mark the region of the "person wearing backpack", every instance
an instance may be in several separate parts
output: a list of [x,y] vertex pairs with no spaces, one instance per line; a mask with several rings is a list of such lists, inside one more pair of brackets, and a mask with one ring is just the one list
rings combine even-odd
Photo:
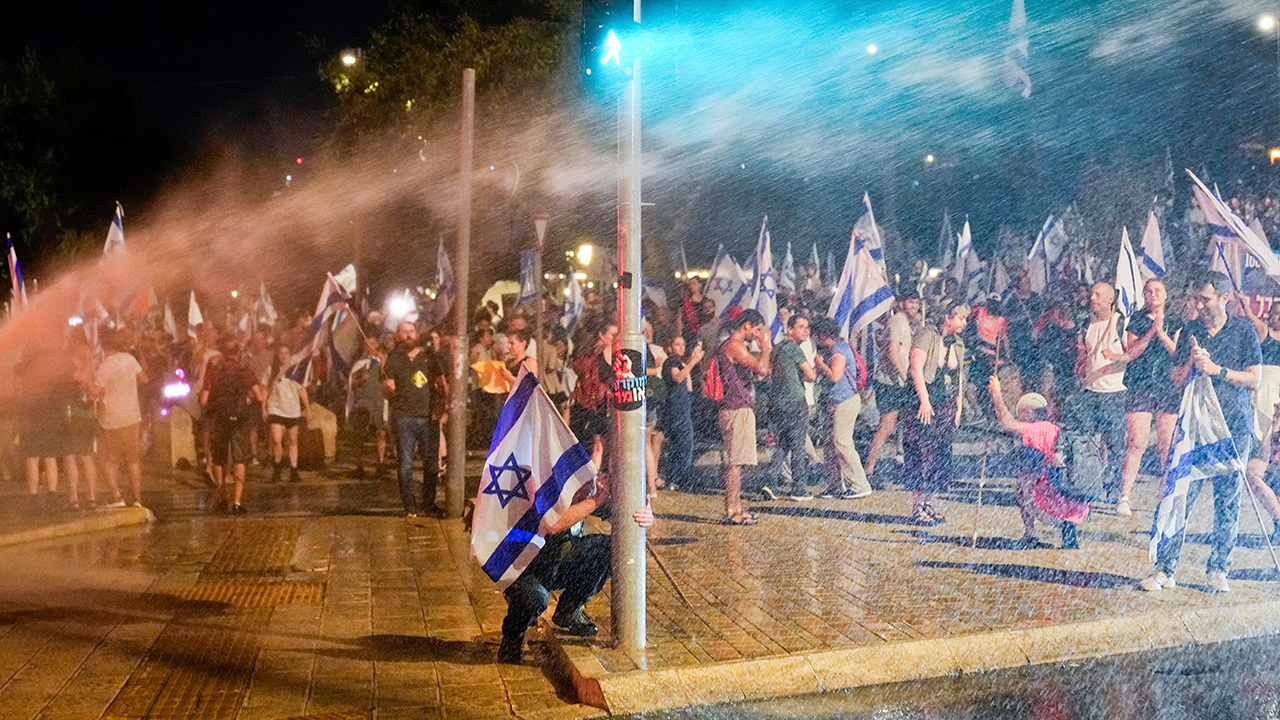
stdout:
[[1066,466],[1064,454],[1060,446],[1061,428],[1048,420],[1047,400],[1039,393],[1026,393],[1019,400],[1013,416],[1004,402],[1001,384],[997,376],[992,373],[988,385],[998,422],[1008,431],[1020,435],[1024,448],[1017,462],[1016,499],[1024,526],[1024,533],[1018,544],[1021,549],[1041,549],[1051,547],[1040,541],[1035,528],[1036,517],[1042,514],[1061,522],[1062,549],[1079,549],[1077,527],[1089,514],[1089,501],[1070,498],[1051,482],[1051,476]]
[[835,320],[827,317],[819,317],[812,320],[811,333],[820,351],[815,357],[816,370],[821,383],[820,404],[829,417],[829,432],[824,450],[824,462],[827,488],[818,496],[851,499],[867,497],[873,492],[853,440],[854,425],[861,408],[861,399],[858,392],[866,383],[866,369],[860,356],[840,335],[840,326]]
[[932,323],[915,330],[909,357],[910,372],[919,405],[915,412],[906,411],[903,435],[903,485],[913,493],[913,508],[908,522],[924,526],[934,526],[946,521],[931,505],[933,496],[949,487],[953,476],[952,436],[960,420],[962,386],[965,346],[959,335],[967,323],[970,306],[943,297],[927,314]]
[[[200,395],[203,414],[210,424],[212,475],[219,493],[216,508],[220,510],[228,508],[234,514],[246,514],[241,502],[246,478],[246,462],[252,456],[248,430],[260,415],[265,396],[263,388],[250,370],[239,361],[240,346],[232,339],[219,344],[222,360],[215,366],[210,368]],[[230,468],[235,482],[227,482],[226,472]]]

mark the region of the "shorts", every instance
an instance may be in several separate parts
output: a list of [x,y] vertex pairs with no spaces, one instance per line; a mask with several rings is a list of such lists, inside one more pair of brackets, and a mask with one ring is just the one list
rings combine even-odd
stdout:
[[1138,412],[1158,414],[1179,414],[1182,396],[1182,389],[1178,388],[1172,392],[1165,390],[1131,390],[1127,392],[1125,412]]
[[718,419],[724,443],[725,465],[757,465],[756,422],[754,410],[750,408],[723,410],[719,411]]
[[270,425],[280,425],[286,428],[290,428],[299,427],[303,425],[304,418],[300,416],[298,417],[285,417],[272,414],[268,416],[266,422]]
[[122,461],[126,464],[131,465],[140,463],[139,424],[134,424],[121,428],[111,429],[99,428],[98,435],[98,448],[99,454],[105,464],[111,464]]
[[245,464],[251,456],[249,433],[250,422],[233,422],[225,420],[215,420],[210,423],[211,427],[211,448],[210,452],[212,463],[217,466],[225,468],[235,465]]
[[914,387],[907,385],[890,385],[877,382],[873,384],[878,412],[882,413],[902,411],[915,408],[918,403],[918,399]]

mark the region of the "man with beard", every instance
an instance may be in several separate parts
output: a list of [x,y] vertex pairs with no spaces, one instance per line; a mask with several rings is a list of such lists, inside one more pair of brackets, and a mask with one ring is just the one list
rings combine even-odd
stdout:
[[[1190,284],[1199,316],[1185,325],[1177,346],[1171,380],[1176,386],[1185,384],[1193,367],[1210,377],[1228,429],[1241,459],[1249,459],[1253,440],[1253,414],[1249,390],[1259,380],[1262,357],[1257,333],[1248,320],[1227,316],[1226,305],[1231,287],[1229,279],[1220,272],[1206,271]],[[1242,473],[1232,472],[1211,477],[1214,499],[1214,521],[1209,540],[1211,550],[1207,563],[1207,584],[1211,592],[1226,592],[1230,590],[1227,580],[1237,536]],[[1139,588],[1150,593],[1175,586],[1174,577],[1185,539],[1186,527],[1184,522],[1176,534],[1158,544],[1155,572],[1140,583]],[[1184,503],[1188,513],[1198,498],[1206,479],[1192,480]]]
[[[442,514],[435,502],[439,471],[439,423],[444,407],[443,377],[438,360],[433,350],[421,343],[416,325],[405,320],[397,326],[397,347],[387,358],[382,374],[383,392],[388,401],[398,441],[399,463],[399,488],[406,518],[414,518],[419,512],[437,517]],[[414,488],[413,467],[415,451],[423,466],[423,495],[420,505]]]

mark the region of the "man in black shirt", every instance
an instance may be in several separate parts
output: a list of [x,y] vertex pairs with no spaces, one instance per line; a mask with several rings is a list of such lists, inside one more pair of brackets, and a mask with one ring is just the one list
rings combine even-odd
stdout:
[[[444,408],[443,377],[434,351],[420,343],[418,330],[414,323],[406,321],[397,326],[397,349],[388,356],[383,371],[382,379],[384,396],[389,400],[391,414],[398,438],[399,465],[399,486],[406,517],[415,517],[420,512],[439,517],[440,512],[435,503],[439,466],[439,423]],[[423,497],[420,505],[417,499],[413,479],[413,463],[415,450],[423,466]]]
[[[1257,334],[1249,320],[1227,316],[1226,304],[1231,286],[1227,277],[1220,272],[1208,271],[1190,285],[1198,312],[1198,318],[1186,324],[1178,341],[1172,380],[1176,385],[1184,385],[1193,367],[1210,377],[1227,426],[1242,462],[1249,458],[1253,439],[1252,410],[1249,390],[1260,377],[1261,353]],[[1242,473],[1234,472],[1209,478],[1214,490],[1214,522],[1210,540],[1211,550],[1207,564],[1208,587],[1214,592],[1229,592],[1227,578],[1237,537]],[[1184,522],[1176,534],[1158,545],[1155,572],[1139,584],[1140,589],[1151,592],[1175,585],[1174,578],[1186,533]],[[1185,503],[1188,513],[1193,506],[1206,480],[1191,481]]]

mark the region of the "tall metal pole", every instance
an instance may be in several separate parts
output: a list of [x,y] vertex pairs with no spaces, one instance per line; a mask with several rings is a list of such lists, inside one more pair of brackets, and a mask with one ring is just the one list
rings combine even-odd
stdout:
[[[539,356],[549,345],[544,337],[544,328],[546,309],[544,305],[544,278],[543,261],[545,246],[545,237],[549,216],[541,213],[534,217],[535,233],[535,260],[534,264],[536,296],[535,305],[535,334]],[[534,361],[541,362],[540,357]]]
[[[619,109],[618,280],[618,309],[620,333],[620,353],[631,360],[631,377],[618,372],[618,388],[613,397],[614,418],[612,500],[612,582],[611,605],[612,633],[618,648],[635,653],[644,649],[646,641],[646,569],[645,530],[637,525],[631,516],[646,503],[645,405],[644,400],[646,347],[640,324],[641,286],[641,191],[640,86],[641,60],[633,60],[631,78],[622,96]],[[640,0],[634,0],[634,20],[640,21]],[[615,369],[619,369],[620,362],[615,357]]]
[[475,69],[463,70],[460,134],[459,200],[458,205],[457,240],[454,255],[456,296],[453,304],[454,320],[454,337],[450,403],[448,424],[447,509],[448,517],[462,517],[465,493],[466,440],[468,392],[467,388],[468,350],[470,237],[471,231]]

